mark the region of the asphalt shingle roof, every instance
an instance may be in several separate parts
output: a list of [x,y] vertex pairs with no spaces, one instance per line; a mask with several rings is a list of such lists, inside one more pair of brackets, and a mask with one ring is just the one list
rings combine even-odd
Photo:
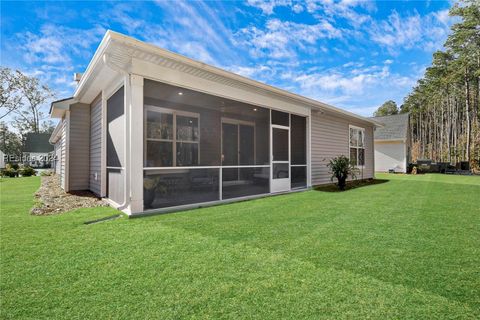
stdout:
[[406,139],[407,137],[409,115],[410,114],[407,113],[403,114],[392,115],[388,116],[376,117],[371,118],[385,125],[383,127],[377,127],[375,131],[374,138],[376,140],[397,140]]
[[22,151],[26,152],[43,153],[47,153],[53,151],[54,149],[53,145],[49,144],[49,139],[51,135],[50,133],[28,133],[25,141],[24,150]]

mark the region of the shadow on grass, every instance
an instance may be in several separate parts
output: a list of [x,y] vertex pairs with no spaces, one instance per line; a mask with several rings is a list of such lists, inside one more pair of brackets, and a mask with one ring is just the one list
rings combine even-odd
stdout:
[[[370,179],[366,180],[349,181],[346,186],[345,191],[348,191],[354,189],[368,186],[373,185],[382,184],[387,182],[390,180],[384,179]],[[332,183],[332,184],[314,187],[315,192],[316,191],[327,192],[341,192],[337,185]]]

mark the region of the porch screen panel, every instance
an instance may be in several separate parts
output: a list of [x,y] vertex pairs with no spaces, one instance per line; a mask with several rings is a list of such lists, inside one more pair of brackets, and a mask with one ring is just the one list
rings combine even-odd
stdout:
[[[150,80],[144,80],[144,138],[144,184],[150,186],[149,192],[145,186],[145,193],[155,193],[154,200],[145,201],[145,209],[169,207],[189,203],[198,203],[269,192],[270,152],[270,110],[256,106]],[[224,198],[219,189],[226,186]],[[152,182],[159,187],[151,187]]]
[[144,172],[144,210],[207,202],[219,200],[219,170],[206,168],[204,169],[187,169],[161,170],[149,170]]
[[106,158],[107,167],[106,188],[108,198],[119,204],[124,201],[125,173],[124,168],[123,170],[125,153],[124,147],[125,143],[125,123],[124,100],[124,87],[120,87],[107,101],[106,119],[107,125]]
[[[270,167],[243,167],[241,168],[222,168],[222,175],[223,179],[222,184],[222,198],[227,199],[269,193],[270,173]],[[232,176],[237,176],[237,179],[231,179]]]
[[291,188],[297,188],[306,187],[307,183],[307,142],[306,121],[306,117],[299,116],[291,114]]
[[107,166],[112,167],[122,167],[123,163],[124,153],[125,129],[124,108],[124,88],[122,87],[107,100]]

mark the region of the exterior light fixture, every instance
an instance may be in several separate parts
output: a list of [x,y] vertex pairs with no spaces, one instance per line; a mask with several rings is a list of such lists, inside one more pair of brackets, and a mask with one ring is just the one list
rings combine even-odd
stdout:
[[183,94],[183,92],[178,92],[178,95],[182,96]]

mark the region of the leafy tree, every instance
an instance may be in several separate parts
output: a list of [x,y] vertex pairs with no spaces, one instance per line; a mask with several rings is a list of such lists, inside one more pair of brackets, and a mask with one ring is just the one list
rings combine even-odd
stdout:
[[5,155],[10,156],[21,157],[22,151],[22,141],[19,135],[9,130],[6,124],[2,122],[0,125],[0,150],[2,150]]
[[21,98],[18,94],[18,80],[15,73],[8,68],[0,67],[0,119],[4,118],[21,107]]
[[395,101],[391,100],[389,100],[385,102],[374,112],[374,116],[377,117],[381,116],[394,115],[399,113],[399,110]]
[[55,129],[55,125],[53,121],[51,120],[47,120],[42,122],[40,132],[43,133],[53,133],[54,129]]
[[40,82],[38,78],[28,76],[17,70],[16,73],[18,84],[18,90],[23,106],[22,108],[15,110],[15,116],[13,126],[22,133],[31,132],[39,133],[41,129],[41,123],[47,116],[40,110],[48,100],[54,97],[52,91],[45,85],[40,84]]

